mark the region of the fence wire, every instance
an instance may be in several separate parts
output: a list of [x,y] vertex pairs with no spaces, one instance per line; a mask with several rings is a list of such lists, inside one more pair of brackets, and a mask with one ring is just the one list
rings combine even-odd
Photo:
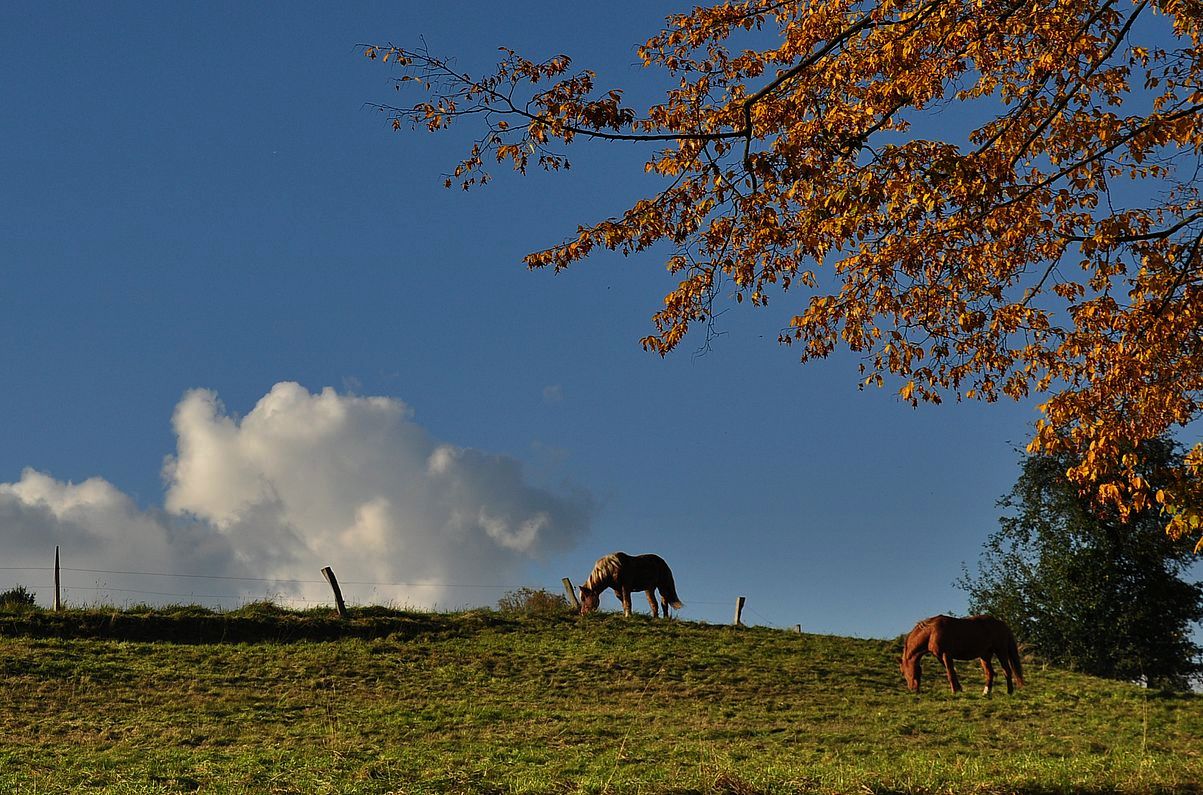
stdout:
[[[62,592],[86,592],[98,595],[119,594],[135,597],[151,597],[187,600],[229,600],[246,603],[262,599],[309,607],[328,605],[331,599],[312,599],[299,596],[289,596],[270,589],[294,586],[329,586],[325,579],[298,579],[185,573],[66,567],[59,566],[61,574],[104,575],[131,577],[150,577],[237,583],[256,583],[268,586],[262,595],[247,593],[203,593],[111,587],[99,582],[89,586],[60,582]],[[345,580],[339,579],[340,586],[373,589],[377,588],[444,589],[508,592],[531,586],[527,584],[479,584],[475,583]],[[13,572],[46,573],[55,571],[53,566],[0,566],[0,572]],[[714,608],[730,606],[736,600],[733,596],[725,600],[690,600],[685,607],[693,606]],[[754,609],[744,608],[766,626],[777,627]],[[39,591],[54,591],[52,582],[28,586]],[[556,594],[561,590],[562,584],[558,582],[543,589]]]

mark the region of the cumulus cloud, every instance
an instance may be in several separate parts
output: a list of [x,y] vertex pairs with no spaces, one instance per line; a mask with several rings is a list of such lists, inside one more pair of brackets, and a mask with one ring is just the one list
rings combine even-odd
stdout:
[[44,568],[51,560],[45,551],[61,544],[79,561],[92,561],[92,568],[129,567],[136,563],[144,571],[216,571],[233,573],[237,565],[228,544],[203,525],[170,516],[159,510],[142,511],[130,498],[104,479],[92,478],[78,484],[60,482],[46,474],[27,468],[16,483],[0,483],[0,530],[8,560],[35,561]]
[[[63,483],[46,474],[27,470],[17,483],[0,484],[0,533],[9,549],[40,551],[59,542],[91,568],[252,577],[274,581],[269,587],[250,579],[239,592],[262,596],[265,586],[282,594],[324,600],[324,585],[311,583],[322,566],[332,565],[352,600],[447,606],[495,601],[498,593],[469,586],[520,584],[525,563],[570,548],[588,529],[594,505],[586,492],[554,493],[526,482],[520,462],[507,457],[441,443],[414,420],[411,410],[398,399],[340,394],[329,388],[315,394],[295,383],[279,383],[242,418],[230,414],[211,390],[191,390],[176,407],[172,419],[178,447],[162,466],[167,491],[163,509],[143,511],[113,485],[97,477],[80,484]],[[207,587],[231,592],[227,579]]]

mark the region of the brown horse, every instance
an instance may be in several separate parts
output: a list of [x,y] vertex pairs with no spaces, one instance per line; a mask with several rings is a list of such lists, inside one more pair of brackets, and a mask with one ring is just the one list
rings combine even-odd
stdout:
[[1013,681],[1022,687],[1024,683],[1021,662],[1016,642],[1011,631],[1004,622],[990,616],[982,615],[960,618],[939,615],[919,621],[907,637],[899,667],[906,680],[909,690],[918,693],[921,676],[921,659],[928,651],[944,665],[952,693],[962,691],[953,660],[979,659],[986,678],[984,694],[990,695],[994,679],[991,657],[997,656],[1006,676],[1008,693],[1014,693]]
[[581,616],[598,609],[601,593],[610,587],[621,600],[626,617],[631,615],[631,592],[645,591],[654,617],[660,617],[654,593],[658,588],[665,617],[670,618],[669,607],[681,610],[682,604],[677,597],[672,573],[665,561],[654,553],[632,556],[617,551],[598,560],[587,580],[580,588]]

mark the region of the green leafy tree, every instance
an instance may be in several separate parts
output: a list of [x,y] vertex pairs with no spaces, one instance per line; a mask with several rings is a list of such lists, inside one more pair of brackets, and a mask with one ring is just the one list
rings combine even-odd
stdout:
[[[1133,513],[1125,524],[1116,512],[1085,497],[1065,474],[1075,462],[1064,456],[1028,456],[1016,485],[998,504],[1010,512],[1000,519],[1000,528],[988,538],[974,578],[966,571],[958,584],[969,593],[971,611],[989,613],[1005,620],[1029,649],[1046,660],[1099,676],[1130,680],[1145,678],[1151,685],[1182,689],[1203,671],[1202,649],[1191,640],[1190,626],[1203,619],[1203,585],[1183,579],[1192,556],[1190,547],[1165,535],[1160,509],[1152,507]],[[1157,438],[1142,446],[1142,477],[1155,486],[1182,461],[1182,453],[1173,442]]]

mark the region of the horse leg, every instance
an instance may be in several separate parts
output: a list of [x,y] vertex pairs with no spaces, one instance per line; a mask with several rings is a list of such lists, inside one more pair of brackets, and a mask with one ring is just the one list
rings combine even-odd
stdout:
[[659,612],[654,593],[654,589],[648,589],[645,593],[651,609],[652,614],[654,618],[659,618]]
[[988,697],[991,695],[992,688],[995,675],[991,662],[991,655],[987,653],[988,654],[978,659],[985,675],[985,686],[982,694]]
[[671,618],[670,607],[667,599],[661,590],[660,595],[660,603],[663,609],[664,616],[667,620]]
[[628,617],[632,615],[631,592],[627,587],[621,588],[620,596],[624,611],[624,616]]
[[1003,669],[1006,678],[1008,695],[1012,695],[1014,691],[1013,674],[1013,670],[1011,662],[1005,650],[998,654],[1000,664]]
[[940,656],[941,661],[945,666],[947,678],[950,685],[951,691],[954,694],[963,690],[955,669],[955,662],[951,654],[945,653]]

